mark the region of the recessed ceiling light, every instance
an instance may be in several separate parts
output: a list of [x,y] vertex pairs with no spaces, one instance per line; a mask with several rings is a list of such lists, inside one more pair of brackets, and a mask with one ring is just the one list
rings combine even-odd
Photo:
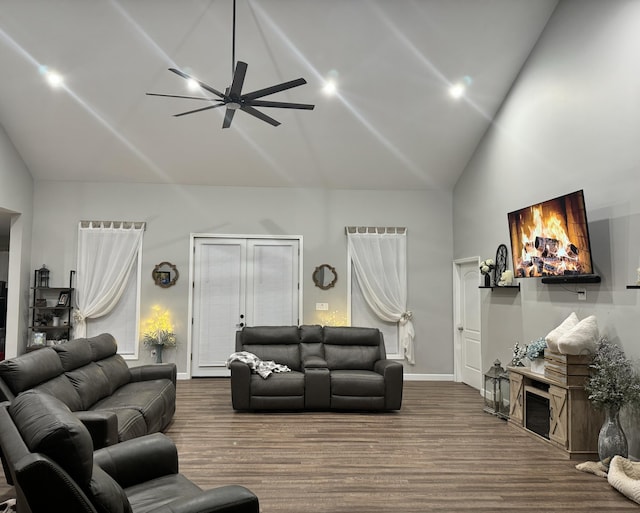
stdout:
[[190,91],[194,91],[198,90],[200,86],[196,80],[192,78],[191,78],[187,80],[187,86]]
[[327,95],[332,96],[330,95],[335,95],[337,91],[337,86],[336,82],[332,79],[330,79],[325,82],[325,84],[323,88],[323,92]]
[[53,87],[58,87],[62,85],[64,81],[63,77],[59,74],[55,72],[49,72],[46,76],[48,83]]
[[64,80],[62,76],[58,73],[49,69],[47,66],[43,65],[39,67],[40,74],[44,76],[50,86],[55,87],[59,87],[63,84]]
[[461,98],[464,94],[466,90],[466,88],[464,84],[460,83],[456,83],[452,85],[451,85],[449,89],[449,93],[453,98],[457,99]]

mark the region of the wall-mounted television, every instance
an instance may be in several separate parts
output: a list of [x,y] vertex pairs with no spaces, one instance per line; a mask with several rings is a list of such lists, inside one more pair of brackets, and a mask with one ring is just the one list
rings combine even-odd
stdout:
[[516,278],[542,277],[558,278],[552,281],[577,281],[581,278],[594,277],[588,226],[583,191],[574,192],[508,213],[508,217],[514,274]]

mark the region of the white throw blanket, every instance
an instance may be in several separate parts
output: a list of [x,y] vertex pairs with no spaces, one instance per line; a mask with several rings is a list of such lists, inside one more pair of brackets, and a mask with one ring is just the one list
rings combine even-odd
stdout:
[[254,354],[246,351],[242,351],[240,352],[236,352],[230,355],[226,362],[226,368],[230,367],[231,362],[238,361],[248,364],[252,370],[254,372],[260,375],[263,379],[267,379],[273,372],[290,372],[291,370],[288,366],[276,363],[273,361],[263,361]]

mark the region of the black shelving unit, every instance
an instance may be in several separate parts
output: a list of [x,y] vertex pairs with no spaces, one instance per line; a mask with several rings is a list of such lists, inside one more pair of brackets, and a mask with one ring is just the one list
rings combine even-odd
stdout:
[[[74,296],[73,284],[76,271],[71,270],[69,274],[69,287],[44,287],[36,286],[32,287],[31,323],[29,327],[32,337],[27,346],[27,350],[37,349],[51,343],[59,343],[70,340],[73,328],[73,319],[72,315]],[[44,334],[40,343],[33,343],[37,333]],[[37,283],[37,273],[34,277],[34,284]],[[54,324],[54,317],[58,318],[57,324]]]

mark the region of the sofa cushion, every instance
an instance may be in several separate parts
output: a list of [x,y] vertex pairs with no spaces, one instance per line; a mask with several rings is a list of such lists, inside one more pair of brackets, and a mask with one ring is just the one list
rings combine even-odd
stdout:
[[319,343],[323,342],[323,327],[319,325],[302,325],[299,329],[299,338],[302,343]]
[[100,513],[132,513],[132,509],[128,499],[124,491],[116,481],[97,465],[93,465],[93,474],[87,490],[92,499],[93,504]]
[[252,396],[304,396],[304,373],[293,371],[284,373],[275,373],[269,376],[266,380],[255,374],[251,374],[251,392]]
[[[179,507],[180,499],[202,496],[202,489],[181,474],[169,474],[143,483],[127,487],[125,491],[134,512],[163,511],[161,512],[183,511],[183,509]],[[205,511],[204,504],[201,509],[193,508],[185,511]],[[242,511],[242,504],[237,504],[238,511]],[[168,504],[176,502],[175,510]],[[206,509],[206,511],[217,511],[218,507],[214,509]]]
[[84,410],[89,410],[94,403],[110,394],[110,390],[109,379],[95,362],[90,363],[74,370],[65,373],[80,396]]
[[147,434],[147,424],[142,414],[138,409],[115,406],[111,408],[93,408],[93,410],[103,412],[108,411],[116,415],[117,422],[118,440],[120,442],[143,436]]
[[112,334],[104,333],[99,335],[86,339],[90,346],[93,354],[93,360],[96,361],[103,359],[116,354],[117,352],[117,344]]
[[343,327],[325,326],[323,331],[325,344],[344,345],[375,346],[379,346],[381,340],[380,335],[380,331],[376,328],[350,327]]
[[93,361],[93,352],[90,345],[86,339],[81,338],[53,346],[53,349],[57,352],[63,368],[66,371],[70,371],[88,364]]
[[385,393],[385,384],[383,376],[377,373],[370,371],[337,370],[330,373],[331,389],[331,395],[352,396],[358,396],[365,397],[369,396],[378,397],[384,397]]
[[78,393],[65,374],[61,374],[32,388],[56,397],[61,401],[72,411],[83,410],[82,401]]
[[375,362],[379,360],[379,350],[377,346],[339,345],[325,344],[324,348],[325,352],[325,358],[328,368],[332,370],[373,370]]
[[63,373],[63,369],[60,361],[55,351],[51,348],[43,348],[19,356],[11,359],[0,362],[0,375],[12,392],[16,395],[45,381],[55,377]]
[[276,363],[286,365],[291,369],[297,371],[301,370],[299,343],[287,343],[289,344],[245,345],[243,350],[254,354],[263,361],[268,361],[272,360]]
[[9,407],[9,411],[28,448],[32,452],[42,453],[52,459],[66,471],[76,481],[82,486],[88,485],[90,479],[93,465],[93,447],[91,437],[87,429],[80,421],[63,403],[53,396],[35,391],[29,390],[18,396]]
[[298,326],[256,326],[254,327],[245,327],[242,331],[242,340],[244,345],[252,345],[289,344],[297,344],[299,341]]
[[145,422],[145,433],[159,432],[163,427],[168,418],[172,418],[175,401],[175,387],[171,381],[164,379],[129,383],[119,388],[110,395],[97,402],[92,409],[114,411],[118,415],[118,410],[123,408],[137,410],[142,416]]
[[112,393],[119,388],[131,381],[131,374],[128,366],[122,356],[115,354],[95,362],[102,370],[108,378],[109,388],[109,393]]

